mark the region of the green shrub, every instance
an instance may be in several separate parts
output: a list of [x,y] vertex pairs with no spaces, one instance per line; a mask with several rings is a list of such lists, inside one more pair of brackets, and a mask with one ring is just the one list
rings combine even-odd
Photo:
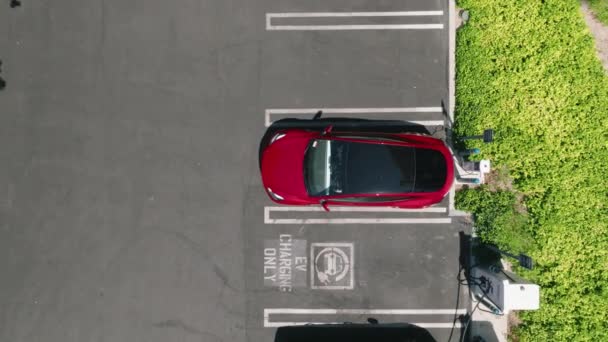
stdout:
[[475,215],[480,235],[509,249],[526,247],[539,267],[522,275],[542,285],[540,310],[522,313],[523,323],[515,332],[523,341],[608,341],[608,179],[608,78],[595,54],[593,43],[581,15],[579,2],[574,0],[460,0],[459,6],[470,10],[470,20],[457,34],[457,66],[456,135],[477,134],[487,127],[495,128],[495,142],[482,147],[483,157],[491,159],[496,166],[508,166],[515,188],[523,194],[528,216],[521,219],[511,207],[513,196],[504,191],[491,192],[484,188],[477,191],[468,190],[457,195],[457,206],[470,209]]
[[456,202],[458,205],[458,209],[468,211],[474,213],[475,229],[477,236],[486,242],[491,242],[497,244],[501,249],[517,253],[525,251],[531,247],[533,240],[529,231],[527,231],[527,216],[521,213],[516,210],[516,197],[514,193],[510,191],[502,190],[495,192],[490,191],[487,187],[483,186],[478,189],[463,189],[456,194]]
[[608,25],[608,0],[589,0],[589,3],[591,8],[595,15],[603,24]]

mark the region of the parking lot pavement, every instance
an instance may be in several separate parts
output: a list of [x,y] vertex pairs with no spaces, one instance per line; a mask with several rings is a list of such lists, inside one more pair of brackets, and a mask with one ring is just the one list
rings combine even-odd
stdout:
[[[312,323],[363,322],[371,316],[382,322],[411,322],[427,328],[438,341],[447,341],[455,326],[452,339],[460,338],[460,321],[454,324],[454,317],[466,312],[468,301],[457,281],[458,259],[460,253],[459,232],[468,233],[469,228],[461,219],[448,216],[449,198],[431,208],[412,210],[334,207],[328,214],[319,207],[278,206],[267,199],[258,178],[253,177],[245,201],[244,225],[246,272],[248,299],[246,323],[249,341],[271,340],[277,326]],[[366,2],[310,2],[304,3],[268,1],[266,12],[266,33],[263,38],[260,101],[264,107],[263,127],[285,118],[311,118],[317,110],[323,110],[323,117],[403,120],[426,126],[430,132],[442,134],[448,93],[447,68],[447,2],[417,2],[405,4],[385,1],[375,7]]]
[[314,32],[269,31],[263,45],[261,98],[268,108],[315,107],[355,108],[410,107],[437,107],[447,95],[444,54],[444,46],[437,44],[428,45],[428,41],[441,41],[441,30],[407,32],[397,31],[384,32],[376,31],[324,31]]
[[[313,209],[299,210],[270,203],[261,187],[257,159],[258,143],[267,125],[280,118],[311,116],[310,109],[324,109],[327,116],[410,120],[436,129],[444,119],[443,106],[447,97],[447,7],[445,1],[242,1],[198,2],[189,0],[109,2],[86,1],[72,2],[28,2],[15,11],[0,14],[0,44],[7,88],[0,93],[0,192],[0,275],[0,340],[65,342],[89,340],[164,341],[271,341],[276,326],[284,323],[360,321],[370,315],[387,322],[403,320],[426,325],[440,341],[448,338],[454,311],[461,312],[469,304],[463,296],[457,310],[458,232],[469,228],[445,212],[446,202],[426,211],[338,210],[329,214]],[[291,236],[293,250],[308,259],[293,259],[294,279],[278,288],[272,280],[272,252],[281,257],[280,242]],[[312,13],[318,17],[273,16],[268,29],[267,14]]]
[[243,274],[243,244],[240,215],[245,181],[253,169],[260,132],[249,129],[258,122],[258,33],[263,32],[263,12],[258,15],[256,3],[229,1],[210,2],[161,0],[116,2],[86,0],[61,2],[26,2],[15,11],[0,9],[0,51],[7,88],[0,92],[0,317],[0,341],[38,341],[61,342],[102,341],[244,341],[245,288]]
[[[438,341],[446,341],[451,331],[455,316],[466,313],[468,303],[464,290],[458,286],[459,256],[461,252],[459,232],[468,233],[468,226],[459,218],[450,218],[444,210],[446,202],[424,210],[410,212],[371,210],[360,211],[337,207],[334,212],[312,211],[300,211],[302,207],[278,207],[268,202],[262,207],[259,198],[264,195],[258,186],[251,186],[247,201],[258,205],[249,205],[245,213],[246,269],[248,299],[247,322],[249,341],[270,340],[276,326],[313,323],[365,322],[370,316],[386,323],[399,322],[415,323],[428,329]],[[461,324],[457,322],[455,326],[455,336],[459,336]],[[285,211],[273,211],[280,208]]]

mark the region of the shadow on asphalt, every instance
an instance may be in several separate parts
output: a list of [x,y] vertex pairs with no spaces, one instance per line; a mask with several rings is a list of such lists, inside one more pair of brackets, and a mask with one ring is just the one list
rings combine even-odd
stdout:
[[277,330],[275,337],[275,342],[379,342],[437,342],[426,329],[407,323],[375,324],[354,324],[346,323],[344,324],[310,325],[306,326],[294,326],[282,327]]
[[261,163],[261,156],[262,152],[276,132],[287,129],[297,129],[317,131],[321,131],[331,125],[333,132],[371,132],[394,133],[415,133],[433,135],[426,127],[422,125],[401,120],[372,120],[356,118],[347,118],[341,117],[339,118],[300,119],[288,118],[275,121],[271,125],[266,131],[260,142],[259,149],[259,160]]
[[[460,332],[456,341],[470,341],[497,342],[498,338],[495,333],[491,323],[486,321],[473,322],[469,313],[462,315],[455,314],[453,323],[459,322],[462,326],[467,328],[460,329]],[[459,264],[457,297],[455,309],[459,309],[459,303],[462,286],[471,286],[474,282],[470,273],[472,268],[479,266],[479,263],[473,264],[472,256],[474,247],[473,238],[461,230],[459,233],[460,250],[459,255]],[[483,339],[473,333],[472,325],[475,325],[475,331],[483,335]],[[453,327],[447,342],[453,341],[452,337],[455,329]],[[495,259],[497,255],[487,256]],[[467,293],[471,294],[470,289]]]

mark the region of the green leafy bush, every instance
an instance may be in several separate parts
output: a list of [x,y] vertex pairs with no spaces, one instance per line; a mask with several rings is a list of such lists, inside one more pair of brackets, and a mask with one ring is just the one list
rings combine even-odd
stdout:
[[456,201],[459,209],[468,211],[474,213],[476,235],[484,241],[495,243],[502,249],[511,251],[517,253],[528,250],[533,242],[533,238],[527,228],[527,216],[523,213],[516,211],[516,197],[514,193],[510,191],[502,190],[495,192],[490,191],[487,187],[483,186],[478,189],[463,189],[456,194]]
[[516,331],[518,337],[525,341],[608,341],[608,176],[608,80],[595,53],[592,39],[589,35],[576,0],[460,0],[459,6],[470,10],[470,20],[457,34],[457,68],[456,135],[477,134],[487,127],[495,128],[495,142],[482,148],[483,157],[491,159],[496,166],[507,165],[516,189],[523,194],[528,216],[521,218],[512,208],[513,195],[505,191],[492,192],[485,188],[476,191],[467,190],[457,195],[457,205],[472,211],[477,219],[476,223],[483,238],[513,250],[526,247],[538,266],[535,270],[522,274],[542,286],[540,310],[522,313],[523,323]]
[[594,13],[596,16],[603,24],[608,25],[608,0],[588,0],[591,8]]

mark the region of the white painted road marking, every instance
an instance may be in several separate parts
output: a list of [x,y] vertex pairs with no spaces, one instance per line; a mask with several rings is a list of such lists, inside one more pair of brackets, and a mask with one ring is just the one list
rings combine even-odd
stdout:
[[[455,79],[456,75],[455,60],[456,30],[455,22],[456,12],[456,6],[454,1],[449,1],[448,18],[448,68],[449,72],[448,77],[448,90],[449,98],[448,113],[449,119],[447,130],[448,134],[446,138],[449,145],[452,143],[452,125],[454,121],[455,99]],[[454,216],[467,215],[465,212],[456,210],[455,205],[455,196],[456,182],[454,182],[449,192],[448,199],[449,216]]]
[[[369,114],[392,113],[443,113],[443,107],[390,107],[388,108],[288,108],[266,109],[265,112],[265,126],[268,127],[272,124],[271,115],[284,114],[304,115],[306,114],[313,115],[319,111],[321,111],[325,114]],[[440,125],[444,124],[444,120],[428,120],[426,121],[408,121],[410,122],[427,126]]]
[[[453,315],[464,314],[468,311],[465,309],[377,309],[305,309],[283,308],[273,308],[269,309],[264,309],[264,327],[276,327],[315,324],[342,324],[342,322],[270,322],[270,315],[276,314],[299,315]],[[407,322],[425,328],[452,328],[453,323],[427,323]],[[462,328],[461,324],[457,322],[455,325],[456,328]]]
[[[344,322],[266,322],[265,320],[264,325],[265,328],[277,328],[287,326],[299,326],[319,324],[344,324]],[[430,329],[435,328],[452,328],[453,325],[456,329],[462,328],[462,324],[458,322],[454,323],[456,324],[450,323],[437,323],[415,322],[407,322],[413,324],[422,328]]]
[[[359,207],[337,206],[333,206],[329,209],[333,212],[403,212],[426,213],[443,213],[447,212],[447,208],[443,207],[432,207],[417,209],[406,209],[390,207]],[[286,212],[290,211],[297,212],[321,212],[325,211],[322,207],[316,206],[272,206],[264,208],[270,212],[274,211],[281,212]]]
[[312,267],[310,274],[311,289],[340,290],[350,290],[354,288],[354,243],[350,242],[331,242],[327,243],[311,243],[310,248],[310,259]]
[[[264,209],[264,223],[267,224],[440,224],[451,223],[451,218],[271,218],[271,212],[324,212],[323,207],[307,206],[298,207],[294,206],[278,207],[266,207]],[[368,212],[397,213],[401,212],[406,213],[445,213],[448,209],[441,207],[433,207],[418,209],[413,209],[362,207],[331,207],[330,212]]]
[[315,314],[324,315],[365,315],[369,314],[376,315],[447,315],[456,313],[457,314],[462,314],[466,313],[466,309],[460,309],[456,310],[452,309],[332,309],[315,309],[293,308],[268,308],[264,310],[264,316],[266,317],[272,314],[306,314],[311,315]]
[[266,13],[266,30],[295,30],[299,31],[304,30],[384,30],[407,29],[443,29],[443,24],[400,24],[378,25],[366,24],[368,25],[272,25],[272,18],[325,18],[338,17],[342,18],[349,17],[400,17],[423,16],[442,16],[444,11],[395,11],[393,12],[312,12],[290,13]]
[[281,234],[275,239],[268,239],[264,241],[263,258],[263,272],[264,286],[273,287],[283,292],[290,292],[295,288],[302,287],[306,287],[308,283],[307,279],[308,271],[308,259],[307,240],[296,239],[290,234]]
[[452,222],[450,218],[347,218],[325,219],[267,219],[265,218],[265,224],[448,224]]
[[394,24],[392,25],[274,25],[266,29],[271,30],[300,31],[318,31],[341,30],[394,30],[417,29],[443,29],[443,24]]
[[300,12],[278,13],[267,13],[266,16],[272,18],[299,18],[322,17],[384,17],[407,16],[439,16],[443,15],[443,11],[389,11],[387,12]]

